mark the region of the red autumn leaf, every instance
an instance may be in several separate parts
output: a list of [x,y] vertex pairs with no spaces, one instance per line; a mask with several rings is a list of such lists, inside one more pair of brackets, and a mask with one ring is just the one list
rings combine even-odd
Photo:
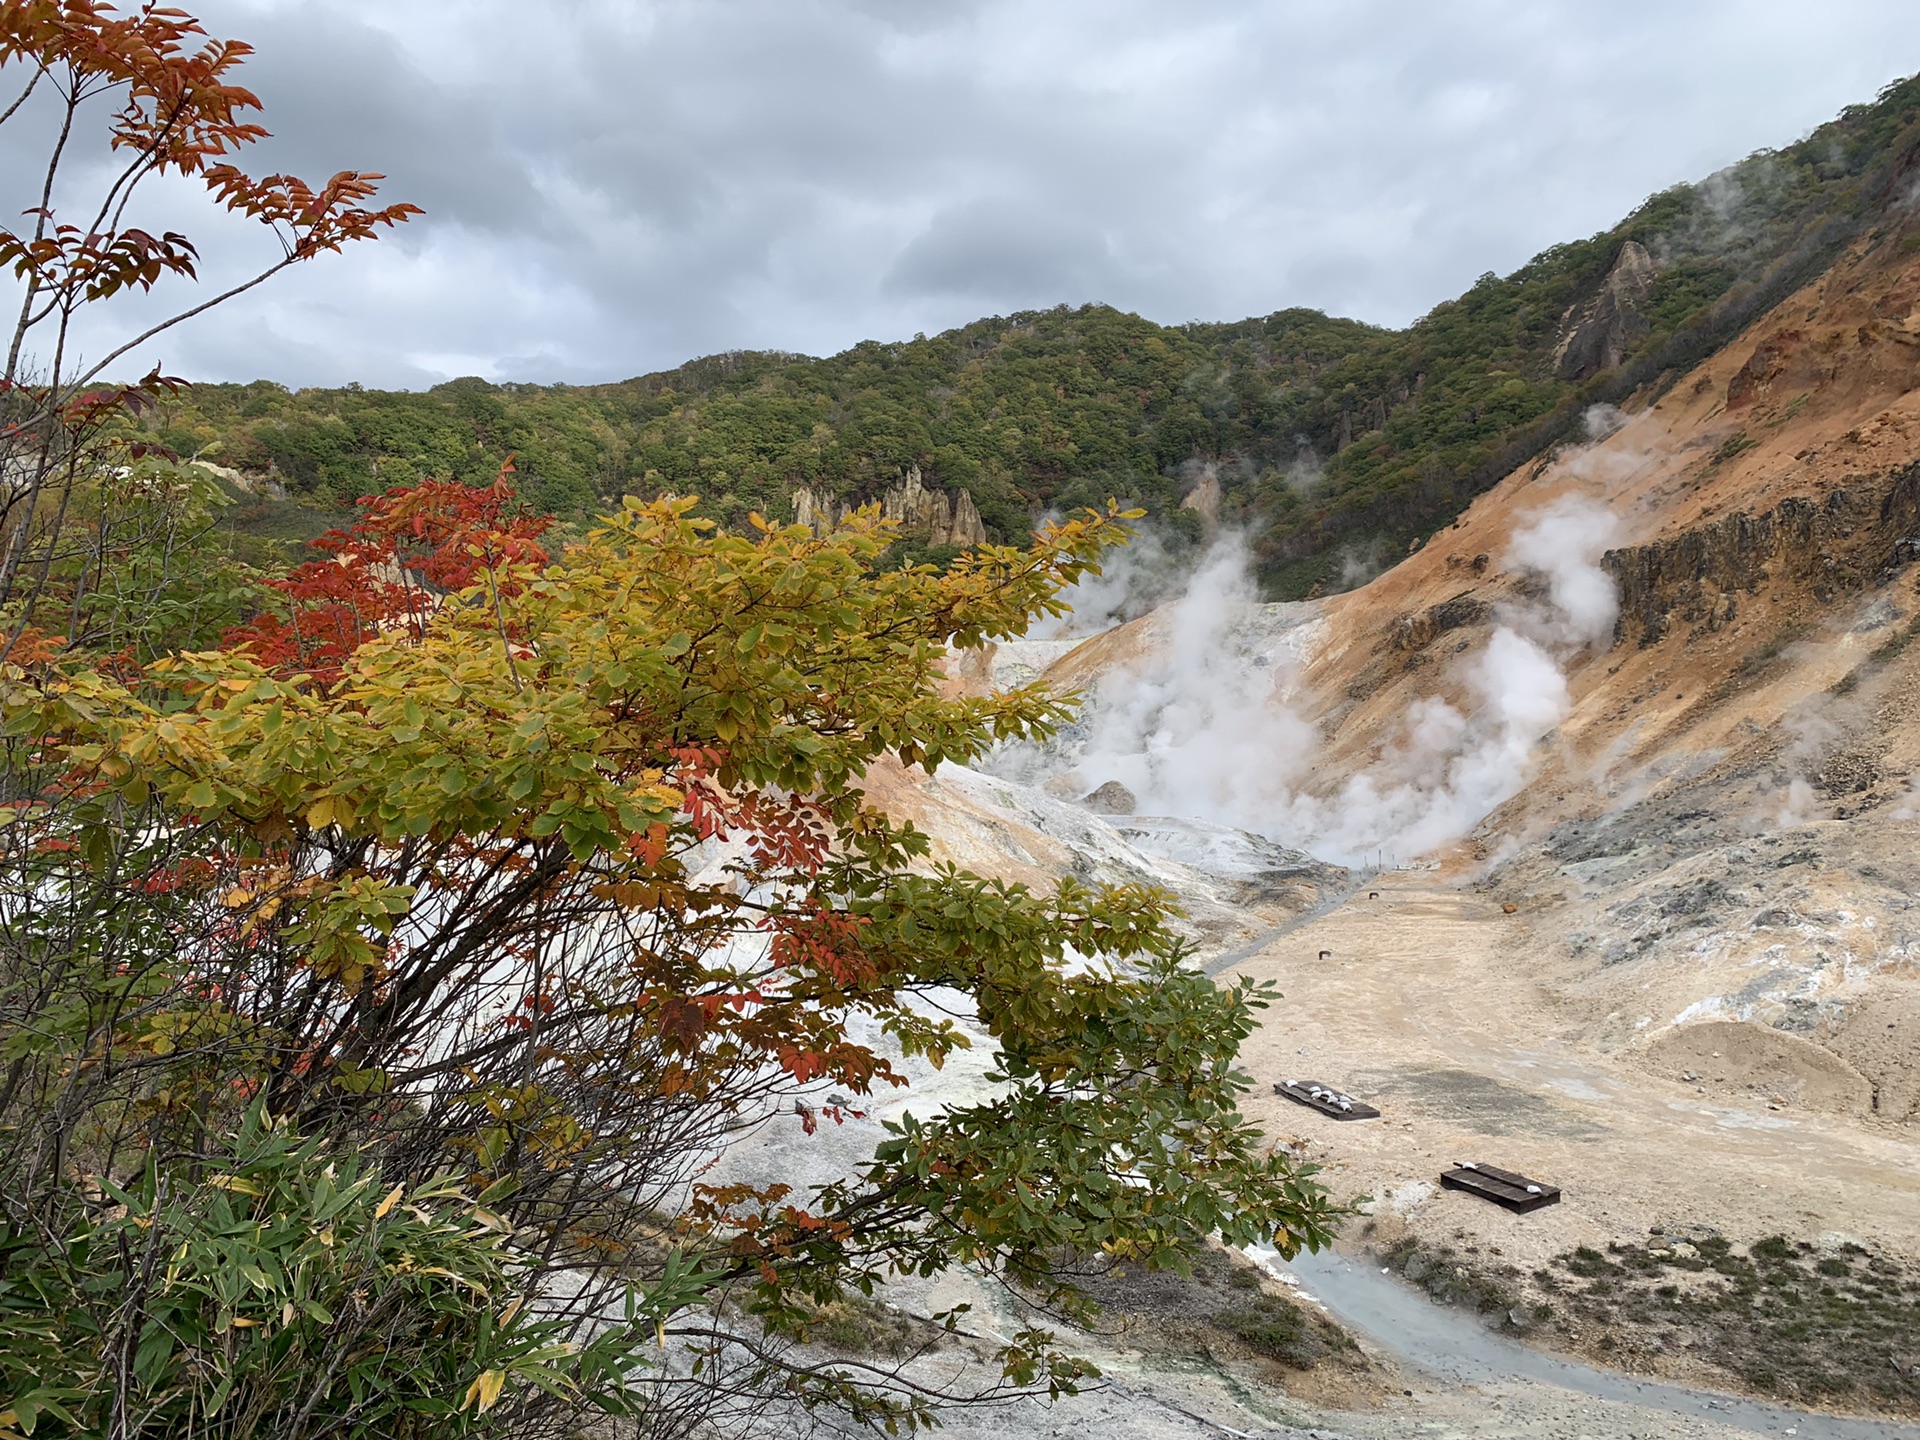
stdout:
[[680,997],[670,997],[660,1002],[658,1009],[658,1023],[662,1034],[684,1048],[690,1048],[698,1043],[708,1027],[708,1018],[705,1008],[699,1000]]
[[521,513],[511,481],[511,458],[490,486],[473,487],[435,479],[359,500],[362,513],[349,529],[329,531],[311,544],[327,558],[309,561],[268,586],[284,597],[286,616],[266,612],[222,637],[227,648],[245,648],[264,665],[282,675],[307,674],[323,685],[337,678],[352,651],[380,634],[398,632],[419,638],[445,597],[488,576],[504,596],[515,594],[522,583],[515,569],[544,566],[550,556],[538,542],[552,518]]

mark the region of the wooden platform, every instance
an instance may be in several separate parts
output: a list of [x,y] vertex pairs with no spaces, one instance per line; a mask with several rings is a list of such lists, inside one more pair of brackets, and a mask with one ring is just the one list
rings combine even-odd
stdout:
[[1460,1190],[1477,1195],[1517,1213],[1524,1213],[1561,1202],[1561,1189],[1494,1166],[1477,1163],[1467,1163],[1448,1170],[1441,1175],[1440,1183],[1443,1188]]
[[1274,1092],[1338,1120],[1359,1120],[1379,1117],[1379,1110],[1331,1087],[1314,1082],[1299,1080],[1287,1080],[1275,1083]]

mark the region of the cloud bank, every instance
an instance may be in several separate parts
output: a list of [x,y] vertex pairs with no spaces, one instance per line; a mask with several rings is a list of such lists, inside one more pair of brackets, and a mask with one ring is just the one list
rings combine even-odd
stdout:
[[[830,353],[864,338],[899,338],[1025,307],[1103,300],[1163,322],[1248,316],[1300,304],[1395,325],[1555,242],[1606,227],[1655,189],[1704,175],[1762,145],[1785,143],[1917,63],[1907,0],[1831,0],[1817,19],[1784,0],[1707,0],[1700,4],[1367,0],[1338,5],[979,0],[436,0],[200,0],[209,27],[259,47],[243,78],[268,104],[263,166],[322,176],[342,167],[385,170],[389,192],[430,212],[393,239],[322,261],[167,340],[153,356],[189,378],[422,386],[462,372],[521,380],[610,380],[735,346]],[[161,220],[205,237],[208,277],[237,274],[258,248],[238,227],[207,227],[184,194]],[[104,328],[85,337],[96,355],[114,339]]]

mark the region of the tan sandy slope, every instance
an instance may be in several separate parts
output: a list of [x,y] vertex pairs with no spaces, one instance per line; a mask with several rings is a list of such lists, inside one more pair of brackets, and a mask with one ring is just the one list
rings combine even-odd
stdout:
[[[1406,560],[1364,588],[1321,601],[1284,699],[1324,737],[1313,785],[1328,795],[1396,738],[1410,702],[1430,694],[1472,706],[1464,668],[1502,612],[1537,583],[1502,559],[1515,528],[1558,496],[1600,498],[1622,526],[1605,566],[1622,600],[1616,636],[1569,662],[1570,714],[1536,748],[1524,787],[1427,871],[1385,875],[1351,894],[1324,874],[1249,917],[1245,944],[1216,915],[1210,939],[1224,971],[1276,978],[1289,998],[1247,1049],[1249,1068],[1264,1082],[1296,1075],[1337,1083],[1380,1100],[1384,1121],[1342,1126],[1268,1096],[1254,1103],[1273,1131],[1323,1160],[1337,1189],[1376,1196],[1376,1243],[1403,1231],[1473,1243],[1528,1267],[1575,1245],[1642,1238],[1653,1225],[1705,1224],[1742,1243],[1772,1233],[1920,1258],[1920,804],[1910,779],[1920,764],[1920,632],[1920,252],[1911,216],[1861,246],[1700,368],[1633,399],[1617,433],[1515,472]],[[886,803],[909,812],[958,858],[1028,880],[1076,869],[1072,837],[1033,835],[1005,808],[896,774],[883,783]],[[1431,1185],[1445,1163],[1486,1159],[1564,1185],[1563,1205],[1522,1219]],[[1046,671],[1055,684],[1086,687],[1154,643],[1151,617],[1081,644]],[[1700,1379],[1685,1355],[1627,1348],[1625,1364]],[[1231,909],[1234,896],[1216,885],[1206,903]],[[962,667],[982,684],[992,657]]]

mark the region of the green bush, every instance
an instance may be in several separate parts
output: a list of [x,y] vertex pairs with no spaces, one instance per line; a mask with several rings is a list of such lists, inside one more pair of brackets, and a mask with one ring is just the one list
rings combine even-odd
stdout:
[[[639,1306],[584,1348],[565,1345],[520,1288],[509,1228],[449,1179],[388,1188],[376,1171],[274,1123],[256,1105],[215,1167],[191,1175],[151,1163],[132,1189],[89,1181],[87,1202],[58,1233],[0,1232],[0,1436],[250,1437],[409,1440],[510,1431],[518,1398],[537,1392],[562,1394],[620,1414],[632,1408],[623,1379],[654,1334],[655,1312]],[[670,1309],[701,1280],[680,1270],[660,1291]]]
[[1217,1317],[1216,1324],[1260,1354],[1302,1369],[1311,1368],[1326,1351],[1326,1345],[1297,1307],[1281,1299],[1262,1295],[1248,1309],[1227,1311]]

